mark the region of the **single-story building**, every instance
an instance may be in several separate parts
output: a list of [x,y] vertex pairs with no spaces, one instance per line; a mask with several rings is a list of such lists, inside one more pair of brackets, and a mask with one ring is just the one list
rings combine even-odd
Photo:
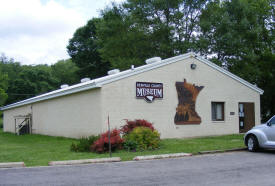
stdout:
[[120,72],[116,69],[108,72],[107,76],[91,80],[84,79],[81,83],[70,86],[63,85],[60,89],[28,99],[2,107],[4,131],[18,133],[24,128],[25,132],[55,136],[61,136],[77,138],[101,133],[107,131],[107,123],[109,115],[111,128],[119,128],[125,123],[125,119],[144,119],[153,123],[155,128],[160,132],[162,138],[175,138],[230,134],[245,132],[256,124],[260,124],[260,95],[263,94],[263,90],[209,61],[204,58],[193,53],[189,53],[162,60],[158,57],[146,60],[146,64],[137,68],[133,66],[128,70]]

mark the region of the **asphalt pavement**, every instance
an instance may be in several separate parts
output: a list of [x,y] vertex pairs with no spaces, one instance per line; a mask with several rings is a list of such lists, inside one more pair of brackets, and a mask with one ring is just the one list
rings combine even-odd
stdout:
[[231,185],[246,186],[260,186],[275,185],[275,152],[273,151],[252,153],[244,151],[239,152],[235,152],[214,154],[202,155],[180,158],[155,160],[103,163],[84,165],[64,166],[44,167],[18,168],[0,169],[0,185],[37,185],[41,186],[46,185],[118,185],[166,185],[211,186],[215,185],[222,186]]

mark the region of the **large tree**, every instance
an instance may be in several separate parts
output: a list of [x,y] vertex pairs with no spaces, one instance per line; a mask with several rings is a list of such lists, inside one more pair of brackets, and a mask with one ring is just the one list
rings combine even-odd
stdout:
[[[202,33],[200,37],[202,45],[201,46],[201,52],[208,54],[215,54],[217,59],[223,63],[230,71],[235,71],[234,66],[235,65],[244,59],[252,61],[259,59],[259,56],[267,50],[270,51],[274,49],[274,22],[273,18],[274,14],[271,3],[271,0],[224,0],[222,1],[216,0],[213,2],[209,3],[207,7],[203,12],[200,18],[200,25]],[[236,71],[241,71],[237,69]]]
[[200,14],[202,10],[208,2],[207,0],[127,0],[123,5],[133,18],[134,23],[138,23],[138,24],[146,33],[150,34],[152,45],[154,49],[158,51],[157,53],[164,57],[170,57],[176,54],[180,54],[185,53],[195,48],[194,43],[196,32],[198,32],[198,23]]
[[144,64],[144,60],[151,57],[158,56],[166,58],[189,51],[195,48],[195,36],[198,29],[198,21],[201,10],[207,2],[206,0],[168,0],[129,0],[120,5],[115,5],[102,11],[102,20],[97,27],[98,43],[100,47],[99,51],[103,59],[111,62],[112,67],[123,69],[129,68],[131,64],[138,65]]
[[117,68],[121,70],[124,70],[130,67],[132,64],[138,66],[144,64],[144,60],[149,57],[149,54],[152,55],[151,45],[147,34],[143,30],[136,26],[132,26],[135,24],[131,18],[122,6],[118,6],[114,5],[111,9],[105,9],[102,13],[102,20],[97,26],[97,37],[98,35],[97,43],[99,46],[99,52],[103,59],[107,61],[110,61],[112,68]]
[[71,59],[67,59],[69,60],[61,60],[51,66],[52,73],[53,77],[57,80],[58,85],[67,84],[71,85],[74,84],[79,83],[79,79],[80,79],[77,72],[78,72],[79,68],[77,67],[75,63],[73,63]]
[[76,30],[76,31],[73,36],[74,37],[69,40],[69,44],[67,47],[68,52],[71,57],[73,62],[79,67],[79,72],[78,70],[79,75],[81,78],[86,77],[95,78],[106,74],[106,73],[109,69],[109,62],[105,60],[106,61],[103,61],[98,52],[98,46],[96,43],[97,38],[96,33],[96,24],[102,20],[94,17],[93,19],[89,20],[86,25]]
[[272,0],[225,0],[221,1],[217,0],[216,1],[209,3],[205,10],[203,10],[200,20],[200,24],[202,33],[200,36],[200,52],[207,55],[210,54],[214,54],[212,60],[222,65],[227,69],[252,83],[257,85],[266,91],[262,97],[262,114],[263,118],[269,117],[271,115],[275,113],[275,96],[272,92],[275,88],[274,84],[271,79],[274,78],[274,43],[274,5]]

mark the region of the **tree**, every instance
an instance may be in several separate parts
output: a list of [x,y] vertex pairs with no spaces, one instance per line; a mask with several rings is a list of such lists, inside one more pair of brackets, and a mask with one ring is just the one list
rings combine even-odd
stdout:
[[[8,100],[5,95],[0,97],[7,100],[2,104],[8,104],[12,103],[26,99],[57,89],[59,89],[61,84],[74,84],[79,82],[79,78],[77,74],[78,67],[70,60],[62,60],[50,66],[46,65],[38,65],[34,66],[30,65],[21,65],[20,63],[8,58],[4,54],[0,58],[0,88],[3,87],[8,96]],[[2,81],[5,86],[1,86]],[[6,81],[3,81],[3,76]],[[9,76],[8,80],[6,76]]]
[[[32,97],[44,93],[57,89],[59,86],[58,81],[52,74],[51,67],[47,65],[39,65],[33,66],[25,65],[21,66],[21,64],[19,67],[20,69],[18,73],[14,78],[9,80],[9,84],[7,92],[9,96],[9,97],[6,103],[8,104]],[[10,65],[17,65],[12,63],[11,63]]]
[[274,115],[275,111],[275,80],[274,82],[275,76],[275,57],[274,53],[267,52],[263,54],[258,62],[259,63],[259,67],[261,74],[259,79],[257,83],[265,92],[264,93],[261,97],[261,105],[262,119],[263,121],[267,121],[267,119]]
[[199,43],[200,47],[200,52],[207,55],[212,54],[216,55],[212,59],[212,60],[225,67],[225,68],[250,82],[259,86],[265,90],[265,94],[261,97],[262,101],[262,113],[263,119],[270,116],[275,110],[274,104],[275,100],[274,93],[270,90],[274,90],[274,84],[272,81],[274,70],[274,36],[274,5],[271,0],[228,0],[222,1],[216,0],[208,4],[200,17],[201,34]]
[[194,41],[196,32],[198,32],[198,24],[199,18],[201,11],[209,1],[205,0],[127,0],[123,5],[129,13],[133,18],[133,21],[138,23],[147,34],[148,32],[151,36],[151,42],[153,42],[153,48],[159,50],[160,56],[166,57],[170,57],[179,54],[185,53],[195,48]]
[[58,85],[67,84],[71,85],[74,84],[78,83],[80,78],[79,77],[77,73],[79,69],[76,65],[77,64],[73,63],[71,59],[67,59],[69,60],[61,60],[51,66],[52,73],[53,77],[57,80],[58,84]]
[[148,58],[150,51],[151,51],[149,38],[143,31],[136,27],[131,26],[134,24],[129,15],[124,11],[123,7],[114,5],[111,9],[105,9],[102,13],[102,20],[97,26],[97,35],[98,37],[97,42],[99,46],[99,52],[103,59],[107,61],[110,61],[112,68],[117,68],[121,70],[128,69],[132,65],[139,66],[143,64],[145,59]]
[[228,0],[222,1],[216,0],[216,1],[209,3],[206,9],[204,9],[200,18],[200,23],[202,34],[200,34],[202,53],[207,54],[215,54],[217,60],[221,61],[229,70],[235,71],[234,66],[235,65],[244,59],[252,61],[256,61],[261,53],[266,50],[271,51],[274,46],[274,35],[271,33],[274,32],[274,21],[272,24],[272,14],[271,0]]
[[4,73],[2,69],[2,65],[0,65],[0,106],[2,106],[5,102],[8,97],[7,93],[6,92],[8,85],[8,77],[7,73]]
[[197,22],[202,9],[208,1],[204,0],[197,0],[195,1],[185,0],[129,0],[121,5],[115,5],[102,11],[102,21],[97,25],[97,29],[99,52],[103,59],[110,61],[113,68],[118,68],[122,70],[129,68],[133,64],[137,66],[144,64],[145,59],[156,56],[166,58],[189,51],[196,47],[195,42],[195,34],[198,29]]
[[79,68],[78,73],[81,78],[86,77],[94,78],[99,77],[105,75],[108,70],[109,70],[109,66],[110,66],[108,61],[103,61],[98,52],[98,46],[96,43],[97,36],[96,35],[96,24],[102,20],[94,17],[93,19],[89,20],[86,25],[82,27],[77,29],[73,36],[74,37],[69,40],[69,45],[67,46],[67,50],[72,59],[72,60]]

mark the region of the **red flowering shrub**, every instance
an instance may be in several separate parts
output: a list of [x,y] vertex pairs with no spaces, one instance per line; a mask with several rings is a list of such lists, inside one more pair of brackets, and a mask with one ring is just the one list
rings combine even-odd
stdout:
[[[94,142],[95,143],[91,146],[91,150],[97,152],[97,153],[101,153],[109,151],[108,130],[107,132],[103,133],[98,140]],[[114,151],[118,149],[122,149],[123,141],[123,140],[120,136],[120,130],[116,129],[113,129],[110,134],[110,136],[111,150]]]
[[155,130],[152,124],[152,123],[149,122],[145,120],[138,119],[133,121],[126,120],[126,124],[125,125],[121,127],[121,131],[123,135],[129,134],[134,128],[139,127],[145,127],[149,128],[153,131]]

